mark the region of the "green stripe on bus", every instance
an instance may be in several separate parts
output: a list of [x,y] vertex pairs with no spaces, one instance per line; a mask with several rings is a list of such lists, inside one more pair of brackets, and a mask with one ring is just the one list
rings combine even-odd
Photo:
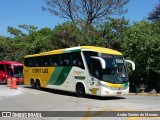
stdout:
[[126,86],[124,87],[129,86],[129,82],[125,83],[120,85],[122,86]]
[[124,87],[125,86],[129,86],[129,82],[125,83]]
[[70,66],[66,67],[56,67],[48,83],[48,84],[57,85],[62,85],[65,81],[72,67]]
[[49,81],[48,80],[48,84],[55,84],[63,68],[64,67],[56,67],[52,74],[52,75]]
[[77,49],[73,50],[68,50],[63,53],[65,53],[78,52],[82,51],[80,50],[82,49]]

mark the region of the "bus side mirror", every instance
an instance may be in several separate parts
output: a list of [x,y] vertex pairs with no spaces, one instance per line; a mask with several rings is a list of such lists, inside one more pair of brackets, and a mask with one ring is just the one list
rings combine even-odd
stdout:
[[91,56],[92,59],[95,59],[100,61],[102,69],[105,69],[106,67],[106,65],[105,60],[99,57]]
[[132,66],[132,70],[135,70],[135,63],[133,61],[129,60],[125,60],[126,63],[130,63]]

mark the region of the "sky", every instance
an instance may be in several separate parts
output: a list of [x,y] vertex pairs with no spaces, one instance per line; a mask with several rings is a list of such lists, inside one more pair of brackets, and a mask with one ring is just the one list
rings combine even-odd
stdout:
[[[68,20],[61,18],[60,18],[51,14],[51,13],[42,10],[42,6],[46,5],[44,4],[46,3],[42,0],[0,0],[0,35],[5,36],[9,36],[9,33],[7,33],[7,27],[10,26],[16,28],[18,28],[18,25],[24,24],[29,25],[33,25],[39,28],[40,29],[46,27],[53,29],[55,26],[64,22]],[[147,18],[149,11],[150,13],[159,2],[160,4],[160,0],[130,0],[130,2],[124,7],[128,9],[128,12],[122,16],[126,17],[124,18],[131,21],[129,22],[133,22],[137,21],[137,22],[146,18]]]

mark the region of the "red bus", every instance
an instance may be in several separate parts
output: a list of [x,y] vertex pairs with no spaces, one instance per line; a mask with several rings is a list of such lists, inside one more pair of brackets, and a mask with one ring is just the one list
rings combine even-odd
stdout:
[[17,81],[17,84],[23,84],[24,80],[23,75],[23,64],[19,63],[20,62],[8,61],[0,61],[0,83],[2,83],[6,84],[8,79],[9,78],[16,77]]

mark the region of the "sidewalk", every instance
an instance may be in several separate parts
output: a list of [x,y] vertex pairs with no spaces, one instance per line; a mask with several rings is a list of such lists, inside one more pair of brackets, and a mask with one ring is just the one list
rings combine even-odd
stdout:
[[20,87],[16,89],[11,89],[10,87],[6,87],[6,85],[0,85],[0,97],[5,97],[18,95],[22,94],[22,88]]
[[151,93],[147,92],[135,93],[131,93],[130,91],[129,95],[138,95],[151,96],[160,96],[160,93]]

